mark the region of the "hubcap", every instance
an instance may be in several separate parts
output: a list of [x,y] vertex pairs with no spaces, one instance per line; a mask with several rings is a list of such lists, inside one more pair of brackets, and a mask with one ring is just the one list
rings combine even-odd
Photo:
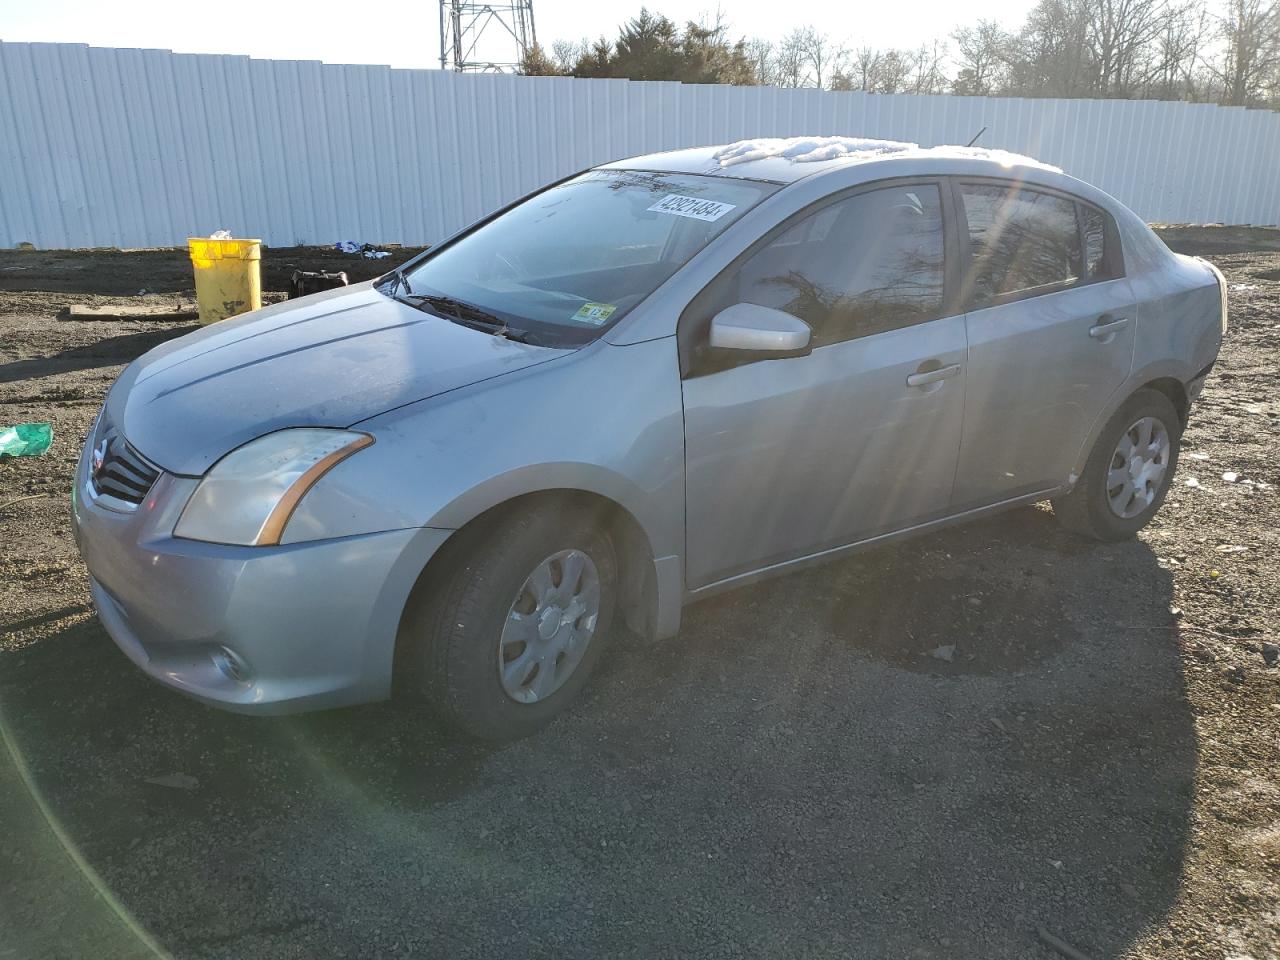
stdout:
[[1163,423],[1154,417],[1144,417],[1129,427],[1122,436],[1112,456],[1107,477],[1107,498],[1113,514],[1123,519],[1130,519],[1139,515],[1153,503],[1163,486],[1169,463],[1171,448],[1169,434]]
[[598,572],[591,558],[581,550],[565,550],[546,558],[529,574],[509,610],[499,642],[498,659],[499,679],[506,694],[519,702],[532,703],[547,698],[565,683],[580,663],[594,634],[599,617],[600,589]]

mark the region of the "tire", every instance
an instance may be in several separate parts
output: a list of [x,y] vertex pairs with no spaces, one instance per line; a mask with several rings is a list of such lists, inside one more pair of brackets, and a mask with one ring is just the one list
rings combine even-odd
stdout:
[[[611,539],[584,512],[571,510],[563,503],[544,503],[522,513],[509,513],[456,545],[444,560],[443,574],[429,579],[405,622],[406,664],[410,684],[446,722],[462,732],[483,740],[505,741],[530,735],[551,721],[571,703],[586,684],[606,646],[617,597],[617,564]],[[530,656],[555,655],[546,644],[570,643],[584,632],[585,616],[555,628],[556,616],[540,617],[525,589],[532,574],[547,563],[553,589],[565,589],[566,571],[578,568],[578,553],[588,558],[581,566],[579,601],[588,594],[589,572],[593,568],[598,589],[598,605],[593,627],[576,664],[566,670],[571,653],[562,654],[549,671],[539,662],[531,671],[532,681],[518,693],[537,698],[523,703],[508,692],[500,675],[500,658],[522,648],[517,642],[502,644],[508,620],[518,605],[526,628],[544,623],[557,633],[547,640],[538,632],[528,647]],[[545,679],[550,684],[563,669],[559,685],[542,695],[534,689]],[[562,612],[568,618],[577,607],[571,603]],[[554,581],[556,571],[560,574],[559,588]]]
[[[1114,542],[1132,537],[1150,521],[1164,501],[1176,470],[1183,425],[1171,401],[1160,391],[1144,388],[1135,392],[1108,421],[1098,438],[1078,482],[1070,493],[1052,500],[1055,516],[1067,530],[1101,541]],[[1165,466],[1158,483],[1146,485],[1153,495],[1144,507],[1142,492],[1135,493],[1127,508],[1133,513],[1124,517],[1112,504],[1112,492],[1119,501],[1124,499],[1126,490],[1113,483],[1108,491],[1108,479],[1114,466],[1122,461],[1119,446],[1129,430],[1147,420],[1164,428],[1168,443]]]

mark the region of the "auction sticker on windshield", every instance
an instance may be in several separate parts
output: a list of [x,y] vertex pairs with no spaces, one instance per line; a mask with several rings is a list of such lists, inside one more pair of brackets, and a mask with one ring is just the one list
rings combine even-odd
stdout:
[[651,212],[656,212],[708,221],[715,221],[733,209],[736,205],[675,194],[669,194],[647,209]]
[[602,326],[616,309],[615,305],[611,304],[592,302],[585,302],[572,317],[573,320],[589,324],[593,326]]

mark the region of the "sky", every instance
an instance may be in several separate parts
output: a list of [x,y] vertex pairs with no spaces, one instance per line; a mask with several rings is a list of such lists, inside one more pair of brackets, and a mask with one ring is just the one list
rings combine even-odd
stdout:
[[[439,5],[433,0],[381,0],[365,5],[345,0],[263,0],[241,4],[203,4],[156,0],[0,0],[0,41],[80,42],[98,46],[165,48],[179,52],[242,54],[262,58],[320,60],[333,63],[387,64],[398,67],[435,67],[439,65]],[[850,47],[911,47],[946,36],[957,26],[988,17],[1009,26],[1018,26],[1033,0],[988,0],[981,4],[929,0],[784,6],[773,0],[724,0],[719,9],[737,35],[777,40],[792,27],[810,24]],[[637,0],[622,4],[583,0],[533,0],[537,39],[548,49],[552,40],[615,37],[620,24],[638,12],[642,3],[678,22],[713,17],[716,7],[705,0]]]

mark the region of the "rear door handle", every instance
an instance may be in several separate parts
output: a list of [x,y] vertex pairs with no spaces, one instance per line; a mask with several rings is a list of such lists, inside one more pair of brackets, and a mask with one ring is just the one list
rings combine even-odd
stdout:
[[909,375],[906,379],[906,384],[911,387],[922,386],[947,379],[957,374],[961,369],[961,364],[952,364],[935,369],[919,372]]
[[1089,336],[1095,339],[1102,339],[1117,332],[1129,323],[1129,318],[1115,318],[1107,314],[1098,318],[1098,322],[1089,329]]

